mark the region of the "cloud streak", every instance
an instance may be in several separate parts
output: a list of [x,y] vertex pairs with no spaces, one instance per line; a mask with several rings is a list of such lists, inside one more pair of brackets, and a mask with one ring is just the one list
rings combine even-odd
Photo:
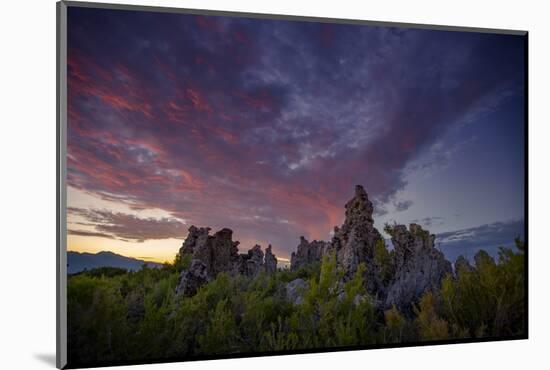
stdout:
[[90,231],[80,230],[70,229],[67,231],[68,235],[72,235],[90,237],[98,237],[102,238],[115,239],[114,235],[103,233]]
[[77,230],[70,230],[68,234],[84,236],[92,236],[112,238],[117,238],[121,240],[130,240],[140,242],[147,240],[163,239],[172,238],[181,239],[186,235],[187,231],[186,225],[182,222],[176,219],[170,218],[140,218],[134,215],[122,213],[116,213],[105,210],[91,210],[79,208],[69,208],[69,213],[82,217],[89,222],[89,225],[94,227],[97,232],[92,232]]
[[415,203],[411,200],[406,200],[404,201],[400,201],[395,203],[395,208],[397,212],[402,212],[407,210]]
[[461,254],[467,258],[472,259],[475,254],[478,250],[483,249],[495,257],[498,257],[498,252],[500,247],[514,248],[514,240],[518,237],[524,239],[525,225],[524,220],[512,220],[510,221],[493,223],[465,229],[442,233],[436,235],[436,245],[441,248],[448,258],[453,261]]
[[431,217],[424,217],[426,218],[412,220],[411,222],[414,223],[420,224],[426,226],[439,225],[444,223],[444,218],[435,216]]

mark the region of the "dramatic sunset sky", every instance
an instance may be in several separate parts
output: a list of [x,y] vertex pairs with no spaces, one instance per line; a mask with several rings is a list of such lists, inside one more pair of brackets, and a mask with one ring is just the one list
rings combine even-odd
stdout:
[[155,261],[171,261],[186,235],[189,225],[231,228],[243,251],[258,243],[264,247],[271,243],[277,257],[287,258],[299,242],[299,236],[328,240],[333,227],[342,223],[345,203],[353,194],[354,184],[363,184],[375,206],[375,222],[380,231],[385,222],[418,222],[439,236],[437,241],[449,250],[509,243],[524,230],[524,39],[519,36],[334,24],[76,8],[68,7],[68,250],[92,252],[107,250],[123,255]]

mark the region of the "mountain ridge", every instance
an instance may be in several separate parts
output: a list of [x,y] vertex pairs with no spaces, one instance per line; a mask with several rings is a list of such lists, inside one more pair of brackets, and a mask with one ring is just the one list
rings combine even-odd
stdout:
[[67,274],[74,274],[86,270],[103,267],[111,267],[122,268],[131,271],[135,271],[140,269],[145,264],[149,267],[155,268],[163,266],[162,264],[125,256],[109,251],[102,251],[95,253],[71,251],[67,251]]

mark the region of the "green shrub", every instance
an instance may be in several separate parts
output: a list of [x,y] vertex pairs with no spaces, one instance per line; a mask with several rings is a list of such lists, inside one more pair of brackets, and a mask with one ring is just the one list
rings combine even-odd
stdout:
[[[176,297],[175,290],[181,269],[188,264],[188,258],[176,260],[173,265],[130,272],[106,268],[92,270],[68,277],[68,338],[69,360],[76,364],[89,364],[102,361],[179,358],[199,355],[310,349],[388,343],[399,343],[422,340],[432,341],[451,338],[484,337],[523,334],[525,329],[524,274],[526,244],[518,240],[516,251],[501,249],[496,263],[487,255],[479,254],[475,268],[444,277],[440,290],[425,293],[414,306],[413,312],[402,313],[395,307],[383,311],[375,306],[373,298],[366,292],[365,265],[360,264],[355,274],[345,283],[343,271],[339,270],[335,255],[324,256],[320,263],[303,267],[297,271],[279,270],[272,274],[262,273],[253,278],[222,273],[199,289],[193,297]],[[374,258],[380,277],[387,283],[393,275],[393,256],[380,241],[375,248]],[[286,283],[300,277],[310,284],[299,306],[286,300]]]

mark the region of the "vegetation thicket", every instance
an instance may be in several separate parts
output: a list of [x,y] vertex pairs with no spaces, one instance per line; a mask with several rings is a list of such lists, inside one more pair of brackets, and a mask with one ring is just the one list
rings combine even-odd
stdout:
[[[394,306],[383,310],[365,290],[364,265],[360,265],[354,277],[343,284],[334,256],[324,256],[322,262],[302,267],[296,271],[280,270],[270,274],[264,272],[252,278],[241,275],[218,274],[216,278],[203,286],[191,297],[177,296],[175,292],[180,272],[190,261],[180,257],[161,268],[143,268],[133,273],[111,268],[96,269],[70,276],[68,280],[68,337],[69,363],[82,364],[103,362],[142,361],[212,355],[314,349],[470,338],[478,338],[523,335],[525,328],[524,254],[526,245],[516,239],[517,251],[501,248],[496,262],[486,254],[480,254],[473,266],[461,267],[444,278],[439,291],[426,291],[408,312],[401,312]],[[294,304],[286,297],[286,284],[298,277],[308,282],[300,304]],[[383,245],[374,251],[382,276],[391,276],[392,256]]]

